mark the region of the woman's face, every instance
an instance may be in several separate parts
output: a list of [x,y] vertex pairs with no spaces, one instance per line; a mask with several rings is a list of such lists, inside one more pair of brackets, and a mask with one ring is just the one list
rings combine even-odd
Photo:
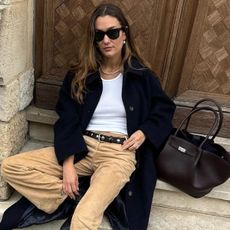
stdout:
[[[121,28],[121,25],[117,18],[107,15],[105,16],[100,16],[96,19],[95,23],[96,37],[96,41],[99,49],[101,53],[104,57],[106,59],[121,58],[121,50],[126,39],[126,37],[125,33],[121,30],[115,30]],[[104,34],[103,32],[108,32],[108,34]]]

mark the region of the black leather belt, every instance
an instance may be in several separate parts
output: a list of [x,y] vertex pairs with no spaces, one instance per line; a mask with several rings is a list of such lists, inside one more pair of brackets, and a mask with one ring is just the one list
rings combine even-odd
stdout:
[[90,131],[86,131],[85,130],[84,135],[86,135],[93,138],[98,140],[99,141],[109,142],[110,143],[123,144],[124,141],[128,139],[127,138],[123,138],[117,137],[109,136],[102,134],[97,133]]

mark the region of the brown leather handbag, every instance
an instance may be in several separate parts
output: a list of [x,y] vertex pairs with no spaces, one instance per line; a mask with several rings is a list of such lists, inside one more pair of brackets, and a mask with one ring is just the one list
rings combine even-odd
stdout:
[[[214,140],[218,133],[221,127],[223,119],[223,114],[221,108],[217,102],[211,99],[204,99],[197,102],[190,113],[184,119],[174,133],[170,135],[165,145],[156,161],[158,172],[158,178],[170,184],[189,195],[196,198],[202,197],[211,191],[215,187],[225,182],[230,176],[230,154],[220,145],[215,143]],[[200,111],[211,111],[214,115],[214,122],[207,135],[205,136],[193,134],[188,132],[188,127],[191,116]],[[207,101],[212,103],[216,106],[216,110],[209,106],[203,106],[198,108],[198,105]],[[183,125],[185,128],[182,129]]]

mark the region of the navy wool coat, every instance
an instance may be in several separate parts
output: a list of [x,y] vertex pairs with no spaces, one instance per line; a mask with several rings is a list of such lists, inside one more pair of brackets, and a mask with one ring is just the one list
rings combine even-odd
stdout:
[[[135,58],[132,58],[131,67],[125,62],[124,71],[122,97],[127,117],[127,130],[129,135],[138,130],[142,130],[146,137],[145,141],[136,153],[137,164],[136,169],[132,175],[130,180],[121,191],[119,195],[119,201],[122,205],[118,206],[113,204],[110,205],[115,207],[112,212],[118,207],[116,211],[119,213],[124,206],[124,212],[121,218],[121,213],[117,215],[117,222],[125,218],[127,222],[125,227],[119,227],[119,223],[116,225],[112,224],[114,229],[147,230],[148,221],[152,202],[153,192],[156,184],[157,174],[154,162],[157,155],[165,142],[171,131],[172,127],[171,121],[175,110],[175,105],[168,97],[161,88],[158,78],[148,68],[143,68]],[[60,91],[59,99],[56,108],[59,118],[54,127],[55,135],[55,139],[54,143],[56,155],[59,163],[62,164],[65,159],[74,153],[76,163],[87,155],[88,150],[83,138],[83,134],[87,127],[99,100],[102,92],[102,81],[98,72],[93,73],[88,75],[86,82],[87,91],[84,98],[84,103],[80,104],[71,98],[71,83],[74,76],[74,71],[69,71],[66,76]]]

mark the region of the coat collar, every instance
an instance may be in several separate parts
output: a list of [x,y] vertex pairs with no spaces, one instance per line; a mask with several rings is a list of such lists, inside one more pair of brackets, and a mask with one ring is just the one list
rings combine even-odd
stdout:
[[[127,77],[131,76],[134,77],[138,77],[142,76],[143,72],[143,68],[144,69],[146,68],[141,64],[140,63],[135,57],[131,57],[131,65],[130,65],[127,60],[124,65],[124,76]],[[100,76],[99,71],[95,71],[97,72],[89,73],[86,79],[86,85],[89,85],[98,82],[102,81],[101,80]]]
[[143,70],[146,68],[136,59],[138,58],[132,57],[131,56],[131,60],[130,65],[127,60],[124,65],[124,75],[129,76],[135,76],[139,77],[142,76],[143,72]]
[[87,76],[86,81],[86,85],[88,85],[101,81],[101,80],[100,76],[99,71],[95,71],[97,72],[89,73]]

